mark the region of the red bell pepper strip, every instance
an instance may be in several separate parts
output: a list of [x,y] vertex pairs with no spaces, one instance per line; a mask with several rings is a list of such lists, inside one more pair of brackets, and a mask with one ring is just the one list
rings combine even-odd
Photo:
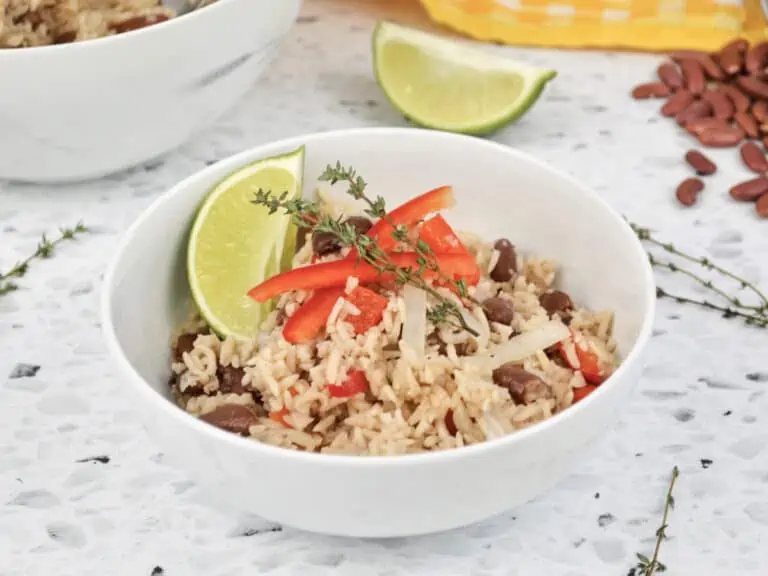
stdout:
[[584,386],[573,390],[573,402],[574,404],[582,400],[587,396],[597,389],[598,386],[593,384],[588,384]]
[[369,384],[364,372],[360,370],[353,370],[348,373],[345,381],[341,385],[328,384],[326,387],[331,397],[342,398],[347,398],[368,390]]
[[360,315],[350,315],[346,317],[345,321],[351,324],[356,334],[363,333],[380,322],[383,316],[383,312],[388,304],[388,299],[365,287],[358,286],[347,296],[343,288],[329,288],[315,291],[313,295],[288,319],[282,333],[286,341],[293,344],[305,343],[314,340],[322,331],[338,299],[344,297],[360,311]]
[[420,239],[426,243],[434,253],[457,254],[464,254],[468,252],[458,236],[440,214],[438,214],[424,222],[421,227],[419,233]]
[[[354,276],[363,284],[390,280],[394,276],[390,273],[381,273],[369,263],[346,260],[330,261],[298,268],[276,275],[253,288],[247,294],[257,302],[265,302],[278,295],[295,290],[314,290],[322,288],[340,287],[345,285],[348,278]],[[437,265],[442,273],[456,280],[470,278],[474,273],[477,265],[471,256],[460,255],[435,255]],[[389,256],[389,261],[397,267],[419,269],[417,255],[413,253],[394,253]],[[436,273],[427,269],[424,273],[424,277],[434,277]]]
[[[396,242],[392,235],[394,225],[412,226],[432,213],[449,208],[455,205],[455,199],[452,186],[443,186],[429,191],[406,202],[388,213],[386,217],[379,220],[371,227],[367,234],[370,238],[375,238],[379,247],[386,252],[391,250],[396,246]],[[357,251],[352,248],[346,259],[357,259]]]
[[587,382],[597,385],[601,384],[606,379],[606,375],[601,368],[598,355],[594,351],[590,350],[586,342],[576,342],[572,332],[571,338],[559,343],[558,346],[561,356],[568,366],[573,369],[581,372]]
[[353,327],[355,334],[361,334],[380,323],[383,317],[383,313],[389,303],[387,298],[365,287],[357,286],[350,294],[346,296],[347,301],[354,305],[361,313],[357,315],[347,315],[344,320]]
[[306,343],[313,340],[323,329],[331,312],[339,297],[345,296],[343,287],[315,291],[313,295],[288,319],[283,329],[283,336],[287,342],[294,344]]
[[[459,254],[470,256],[469,252],[458,236],[442,216],[439,214],[424,222],[419,232],[419,238],[429,246],[433,253],[438,254]],[[469,285],[475,285],[479,281],[481,274],[479,267],[475,265],[474,273],[464,278]]]

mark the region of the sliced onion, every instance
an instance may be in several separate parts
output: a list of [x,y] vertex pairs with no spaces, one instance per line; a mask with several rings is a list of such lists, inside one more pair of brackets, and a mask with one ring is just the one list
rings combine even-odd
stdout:
[[460,306],[459,310],[466,325],[475,331],[477,335],[476,338],[478,350],[483,350],[487,348],[490,338],[490,328],[487,322],[482,321],[468,310]]
[[485,412],[482,417],[481,422],[481,426],[488,440],[504,436],[506,433],[502,425],[491,413]]
[[405,317],[403,322],[402,335],[402,339],[409,349],[413,350],[419,360],[423,359],[425,354],[426,334],[427,323],[426,319],[427,303],[427,296],[425,291],[410,285],[406,285],[403,290],[403,296],[405,307]]
[[469,359],[472,363],[484,368],[491,370],[507,362],[517,362],[539,351],[547,348],[569,337],[570,333],[567,327],[559,321],[550,321],[540,327],[512,338],[508,341],[493,348],[487,354]]

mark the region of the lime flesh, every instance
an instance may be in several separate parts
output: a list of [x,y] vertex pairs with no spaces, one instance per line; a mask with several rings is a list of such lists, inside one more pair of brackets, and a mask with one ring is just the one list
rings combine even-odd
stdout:
[[536,68],[504,58],[433,35],[387,22],[379,22],[373,34],[374,68],[377,81],[389,100],[404,116],[420,126],[448,131],[479,135],[490,133],[522,116],[536,101],[547,83],[557,75],[554,71]]
[[267,208],[253,204],[255,192],[261,189],[277,195],[287,192],[289,197],[297,197],[301,194],[304,154],[303,147],[291,153],[257,161],[240,169],[217,184],[202,203],[190,232],[187,256],[188,277],[192,294],[200,313],[212,329],[221,336],[232,336],[239,339],[254,338],[261,323],[274,306],[273,302],[259,304],[247,296],[247,292],[265,279],[289,268],[295,249],[297,228],[282,210],[270,215]]

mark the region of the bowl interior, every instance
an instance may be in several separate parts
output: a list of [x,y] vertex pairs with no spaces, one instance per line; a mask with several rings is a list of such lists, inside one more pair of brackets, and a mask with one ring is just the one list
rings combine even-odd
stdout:
[[458,205],[444,215],[454,227],[475,233],[487,239],[509,238],[521,252],[553,259],[560,264],[558,284],[578,302],[592,308],[615,310],[615,336],[623,359],[632,351],[653,310],[653,282],[645,255],[629,227],[598,196],[566,176],[510,148],[474,138],[410,129],[366,129],[328,133],[287,140],[252,150],[214,165],[178,185],[157,201],[128,231],[105,284],[105,323],[113,332],[127,368],[131,368],[158,394],[168,398],[169,343],[175,328],[188,316],[190,303],[185,270],[186,235],[198,205],[214,184],[235,169],[255,159],[287,151],[306,144],[305,196],[311,194],[318,185],[316,178],[327,164],[339,162],[355,167],[368,183],[371,194],[384,196],[389,208],[433,187],[450,183],[454,188]]

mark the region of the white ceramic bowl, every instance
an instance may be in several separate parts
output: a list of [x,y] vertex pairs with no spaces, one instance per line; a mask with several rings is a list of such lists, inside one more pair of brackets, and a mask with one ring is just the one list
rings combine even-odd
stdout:
[[34,48],[0,50],[0,76],[3,80],[0,103],[0,179],[40,182],[70,181],[102,176],[149,161],[174,149],[211,124],[242,97],[276,52],[277,46],[297,16],[301,0],[221,0],[215,4],[179,18],[125,34],[80,43]]
[[[655,301],[654,281],[645,253],[627,224],[596,194],[561,173],[513,149],[479,139],[416,129],[378,128],[321,133],[265,145],[220,162],[185,180],[156,201],[127,232],[106,276],[103,295],[103,325],[108,346],[137,410],[145,416],[150,432],[166,454],[226,504],[277,522],[315,532],[364,537],[389,537],[441,531],[473,523],[518,505],[548,490],[573,467],[581,452],[608,428],[626,404],[641,370],[640,357],[651,330]],[[561,283],[578,301],[592,307],[613,309],[616,313],[615,334],[624,361],[615,374],[586,400],[542,423],[501,439],[452,451],[392,457],[355,457],[301,453],[269,446],[219,430],[187,414],[175,405],[169,396],[169,343],[175,326],[187,316],[189,299],[184,262],[187,231],[199,203],[218,180],[252,160],[292,150],[306,143],[305,195],[318,185],[314,179],[326,165],[340,160],[357,168],[374,193],[383,195],[391,207],[437,185],[453,184],[458,204],[446,217],[457,227],[480,233],[487,238],[508,237],[519,249],[555,258],[562,264]]]

